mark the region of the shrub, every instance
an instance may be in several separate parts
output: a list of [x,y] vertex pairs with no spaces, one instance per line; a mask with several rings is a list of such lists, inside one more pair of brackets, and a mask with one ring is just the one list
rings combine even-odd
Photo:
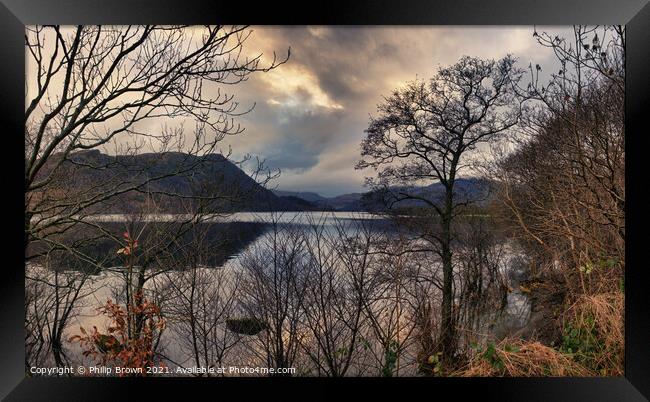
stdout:
[[98,309],[101,314],[107,316],[110,320],[110,324],[107,329],[107,333],[100,333],[96,326],[89,332],[80,326],[81,335],[74,335],[68,340],[80,342],[84,356],[91,356],[102,365],[110,364],[122,367],[142,369],[142,375],[146,375],[146,367],[154,366],[154,345],[156,337],[165,328],[165,321],[161,316],[159,307],[153,303],[143,300],[140,305],[134,306],[132,315],[142,317],[142,330],[137,334],[129,333],[127,319],[127,310],[121,306],[108,300],[106,304]]

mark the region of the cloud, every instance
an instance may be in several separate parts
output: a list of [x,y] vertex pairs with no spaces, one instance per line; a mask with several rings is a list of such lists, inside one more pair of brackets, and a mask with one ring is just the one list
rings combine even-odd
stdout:
[[[248,81],[233,88],[242,105],[257,104],[255,110],[239,119],[247,134],[227,139],[237,154],[252,153],[265,158],[269,167],[283,170],[277,184],[278,188],[322,192],[331,195],[352,191],[363,191],[364,176],[372,173],[353,169],[359,158],[359,146],[370,116],[384,95],[414,78],[430,78],[438,68],[454,63],[464,55],[496,59],[511,53],[518,57],[522,68],[530,63],[546,65],[553,64],[552,53],[535,43],[532,27],[354,27],[322,26],[310,27],[293,26],[289,27],[255,27],[247,46],[251,55],[263,53],[262,62],[269,62],[274,52],[280,56],[291,46],[291,57],[287,63],[267,73],[253,74]],[[562,33],[568,30],[555,27],[549,30]]]
[[340,110],[344,108],[341,104],[334,101],[319,85],[318,77],[304,66],[298,65],[287,65],[286,67],[273,70],[267,74],[262,75],[261,79],[267,83],[269,92],[273,97],[267,100],[267,103],[276,106],[282,106],[304,110],[319,109],[317,108]]
[[[496,59],[510,53],[518,57],[520,67],[538,64],[542,66],[542,81],[558,68],[552,51],[536,44],[532,26],[492,27],[432,26],[264,26],[254,27],[244,46],[242,57],[261,57],[261,68],[275,60],[282,60],[291,47],[291,56],[288,62],[271,71],[253,73],[243,82],[233,85],[206,84],[203,90],[209,94],[235,95],[239,113],[255,106],[253,111],[234,119],[246,130],[242,134],[228,137],[219,145],[224,152],[231,146],[236,159],[248,153],[265,160],[270,168],[283,170],[276,184],[283,189],[319,191],[331,194],[363,190],[364,176],[373,172],[357,171],[354,167],[359,158],[359,147],[370,116],[375,113],[377,104],[393,90],[416,78],[426,79],[432,76],[438,68],[452,64],[465,55]],[[182,126],[188,132],[194,129],[194,123],[186,118],[165,118],[150,120],[137,125],[138,130],[155,133],[165,126],[171,130]],[[566,37],[571,37],[571,27],[536,27],[540,31],[546,31]],[[32,78],[34,66],[27,62],[26,71]],[[33,96],[33,83],[26,89]],[[110,130],[111,122],[101,128]],[[187,135],[188,146],[193,136]],[[62,85],[61,78],[53,86]]]

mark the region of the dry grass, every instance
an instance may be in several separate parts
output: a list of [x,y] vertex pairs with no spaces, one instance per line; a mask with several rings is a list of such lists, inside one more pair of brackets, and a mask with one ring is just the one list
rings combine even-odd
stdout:
[[486,352],[480,352],[469,362],[468,366],[458,371],[452,375],[469,377],[476,376],[482,377],[493,376],[523,377],[560,376],[591,376],[595,374],[576,362],[569,356],[538,342],[527,342],[517,339],[505,339],[495,346],[493,354],[486,354]]
[[595,340],[589,349],[589,353],[585,356],[579,356],[591,369],[596,370],[599,375],[608,376],[624,376],[624,294],[620,292],[610,292],[601,294],[580,296],[566,311],[563,317],[564,327],[567,327],[580,330],[583,338],[590,337]]
[[533,341],[506,338],[497,344],[477,351],[466,366],[452,374],[456,376],[498,376],[521,377],[560,376],[623,376],[624,369],[624,294],[619,291],[594,295],[581,295],[565,311],[562,317],[565,334],[565,339],[558,349]]

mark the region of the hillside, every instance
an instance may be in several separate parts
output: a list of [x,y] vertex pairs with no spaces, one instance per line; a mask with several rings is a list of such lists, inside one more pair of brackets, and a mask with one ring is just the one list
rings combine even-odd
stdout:
[[[426,206],[426,202],[410,199],[404,199],[403,193],[424,197],[433,201],[441,202],[445,192],[444,186],[440,183],[436,183],[423,187],[394,187],[381,191],[372,191],[365,193],[350,193],[328,198],[312,192],[300,192],[273,190],[276,195],[284,197],[299,198],[322,210],[349,211],[376,211],[384,209],[388,205],[401,208]],[[478,178],[460,178],[456,180],[454,191],[457,203],[469,201],[481,204],[490,199],[490,181]]]
[[[48,198],[82,203],[109,193],[119,194],[95,204],[85,210],[92,213],[124,213],[143,212],[186,213],[197,208],[212,212],[265,211],[314,211],[321,210],[344,211],[379,211],[403,196],[399,193],[406,192],[434,200],[441,200],[445,189],[439,182],[425,187],[405,188],[393,188],[379,192],[351,193],[328,198],[312,192],[269,190],[258,183],[235,164],[219,154],[198,156],[175,152],[160,154],[148,153],[133,155],[108,155],[95,150],[73,153],[69,159],[59,165],[60,156],[54,155],[42,170],[40,176],[45,177],[55,168],[53,185],[48,186]],[[455,190],[458,201],[470,200],[480,202],[489,196],[489,183],[481,178],[457,179]],[[403,200],[392,205],[399,207],[413,207],[426,206],[421,200]],[[42,194],[33,200],[41,199],[46,195]]]
[[275,195],[282,197],[293,197],[297,198],[316,204],[327,200],[327,198],[313,192],[284,191],[280,190],[272,190]]
[[160,154],[148,153],[133,155],[108,155],[95,150],[74,153],[59,166],[60,156],[55,155],[42,170],[40,176],[45,177],[55,168],[53,185],[49,186],[49,197],[56,193],[80,202],[111,192],[119,194],[92,206],[90,212],[115,213],[148,212],[184,213],[199,207],[213,212],[262,211],[298,211],[305,210],[304,202],[286,197],[279,197],[259,184],[236,165],[220,154],[198,156],[175,152]]
[[309,204],[303,204],[306,208],[310,207],[319,210],[348,211],[364,211],[365,209],[361,203],[364,193],[355,193],[345,194],[333,197],[325,197],[313,192],[303,192],[291,191],[273,190],[273,193],[281,197],[287,197],[293,200],[299,199]]

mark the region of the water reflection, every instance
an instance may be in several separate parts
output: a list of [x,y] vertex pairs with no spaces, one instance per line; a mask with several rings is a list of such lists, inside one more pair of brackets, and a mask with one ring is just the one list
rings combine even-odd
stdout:
[[[229,283],[241,268],[239,255],[273,241],[273,229],[277,226],[311,229],[319,227],[342,236],[343,242],[353,236],[361,221],[365,227],[390,233],[391,222],[369,214],[349,213],[318,213],[303,214],[285,213],[281,214],[251,213],[231,215],[229,221],[218,220],[225,217],[213,217],[208,221],[196,222],[182,221],[178,215],[156,215],[135,220],[125,215],[96,216],[93,224],[71,233],[71,241],[77,241],[84,254],[96,259],[101,263],[94,265],[82,259],[66,257],[62,252],[57,258],[47,257],[47,267],[37,264],[28,265],[28,277],[50,282],[55,273],[63,271],[66,277],[84,278],[80,298],[65,329],[64,339],[79,332],[79,327],[105,329],[108,323],[105,317],[98,315],[96,309],[109,299],[124,304],[125,279],[122,256],[116,254],[121,234],[126,229],[140,240],[138,264],[145,264],[148,277],[144,290],[170,317],[177,317],[176,321],[171,320],[160,342],[160,350],[169,365],[192,364],[195,345],[186,345],[188,337],[187,321],[179,318],[192,316],[192,323],[201,318],[194,306],[187,307],[184,302],[190,294],[200,293],[203,318],[213,346],[208,347],[202,354],[213,353],[216,345],[234,344],[229,364],[253,364],[248,361],[236,360],[242,356],[257,356],[250,353],[254,337],[241,336],[227,329],[227,314],[215,319],[215,313],[220,305],[211,306],[216,297],[222,303],[235,298]],[[525,325],[530,313],[530,304],[526,295],[517,289],[520,282],[526,275],[516,257],[506,258],[502,267],[512,289],[508,294],[504,310],[498,314],[499,322],[493,333],[501,333]],[[87,364],[93,363],[82,356],[78,345],[66,344],[72,360]],[[383,273],[385,267],[393,267],[395,262],[378,259],[377,266]],[[407,258],[401,263],[418,265],[421,261],[415,258]],[[436,262],[424,264],[433,272],[437,269]],[[486,315],[482,322],[492,321],[493,316]],[[77,276],[85,272],[93,272],[89,277]],[[194,283],[200,284],[201,288],[187,287]],[[373,285],[374,289],[383,285],[381,281]],[[213,359],[222,359],[217,352]]]

